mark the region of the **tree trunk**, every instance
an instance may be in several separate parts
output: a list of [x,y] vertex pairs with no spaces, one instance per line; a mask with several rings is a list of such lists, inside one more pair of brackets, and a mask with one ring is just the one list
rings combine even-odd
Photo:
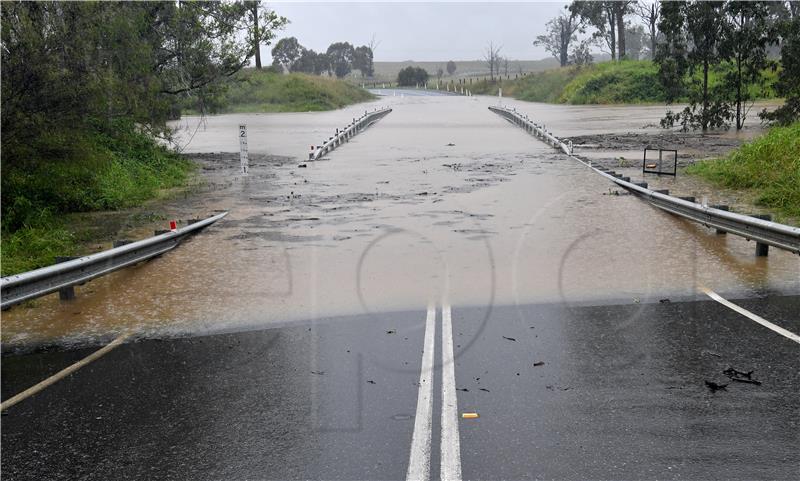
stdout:
[[252,8],[253,24],[254,36],[253,34],[254,42],[253,47],[255,51],[255,57],[256,69],[262,69],[260,50],[259,28],[258,19],[258,2],[254,2]]
[[651,60],[654,60],[656,54],[657,40],[657,10],[656,12],[657,5],[654,3],[651,7],[650,25],[651,43]]
[[569,30],[562,22],[560,36],[560,45],[559,58],[561,67],[565,67],[568,62]]
[[743,126],[742,111],[742,63],[741,52],[737,56],[737,77],[736,112],[736,127],[737,131],[741,130]]
[[620,60],[624,60],[626,56],[625,30],[624,15],[624,6],[621,1],[616,3],[617,13],[617,29],[618,35],[617,34],[618,52],[619,50],[618,58]]
[[703,61],[703,108],[701,116],[701,120],[702,132],[705,133],[708,128],[708,78],[709,66],[709,62],[707,59]]
[[616,15],[613,9],[608,9],[608,18],[610,29],[609,28],[610,42],[611,42],[610,46],[612,61],[616,60]]

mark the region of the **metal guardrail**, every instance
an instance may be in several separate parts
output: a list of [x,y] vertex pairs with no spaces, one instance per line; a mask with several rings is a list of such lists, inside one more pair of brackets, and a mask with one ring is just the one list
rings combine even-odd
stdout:
[[164,253],[176,247],[184,237],[201,229],[226,216],[227,211],[178,229],[108,250],[19,274],[0,278],[1,303],[3,309],[24,301],[77,285],[117,270],[143,261]]
[[312,150],[309,154],[309,160],[317,160],[324,155],[338,147],[380,119],[392,112],[392,108],[384,108],[369,112],[365,112],[365,114],[357,119],[354,118],[353,121],[342,129],[337,129],[335,135],[331,137],[321,145],[312,148]]
[[571,141],[563,142],[546,130],[545,126],[536,123],[514,109],[490,106],[489,109],[540,139],[620,186],[643,198],[658,208],[715,229],[719,232],[731,233],[757,242],[756,255],[766,255],[768,246],[774,246],[800,255],[800,228],[774,222],[707,206],[649,189],[646,183],[633,183],[619,175],[585,161],[574,156]]

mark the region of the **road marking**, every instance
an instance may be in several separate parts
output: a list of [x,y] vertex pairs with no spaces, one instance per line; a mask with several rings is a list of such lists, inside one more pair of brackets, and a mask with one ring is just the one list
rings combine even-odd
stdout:
[[0,404],[0,412],[39,392],[81,368],[100,358],[120,345],[132,334],[130,333],[125,333],[116,338],[110,343],[86,357],[22,392],[8,399]]
[[800,336],[772,323],[753,313],[725,299],[713,291],[705,287],[701,287],[701,290],[712,299],[764,326],[782,335],[795,342],[800,343]]
[[461,481],[460,439],[459,434],[457,396],[455,389],[454,360],[451,307],[445,302],[442,307],[442,399],[441,442],[441,463],[440,476],[442,481]]
[[433,385],[433,368],[436,310],[435,305],[430,305],[427,312],[419,387],[418,399],[407,477],[407,481],[427,481],[430,477],[431,440],[433,401],[432,391]]

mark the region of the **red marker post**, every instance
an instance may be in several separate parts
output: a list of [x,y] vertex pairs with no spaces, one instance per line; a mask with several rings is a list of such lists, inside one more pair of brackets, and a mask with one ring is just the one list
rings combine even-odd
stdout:
[[175,220],[171,220],[169,224],[170,226],[170,230],[172,231],[176,231],[177,229],[177,224]]

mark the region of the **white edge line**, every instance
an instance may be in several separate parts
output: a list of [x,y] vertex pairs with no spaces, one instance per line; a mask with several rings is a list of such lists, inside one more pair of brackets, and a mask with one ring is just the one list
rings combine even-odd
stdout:
[[421,369],[419,383],[419,389],[416,413],[407,476],[407,481],[427,481],[430,477],[433,398],[432,394],[433,384],[433,361],[434,349],[436,308],[432,304],[427,311]]
[[753,313],[725,299],[715,292],[702,286],[701,290],[712,299],[720,303],[746,317],[797,343],[800,343],[800,336],[772,323]]
[[442,481],[460,481],[462,477],[458,417],[457,394],[455,390],[454,359],[451,306],[444,304],[442,308],[442,414],[441,429],[441,457],[440,476]]

